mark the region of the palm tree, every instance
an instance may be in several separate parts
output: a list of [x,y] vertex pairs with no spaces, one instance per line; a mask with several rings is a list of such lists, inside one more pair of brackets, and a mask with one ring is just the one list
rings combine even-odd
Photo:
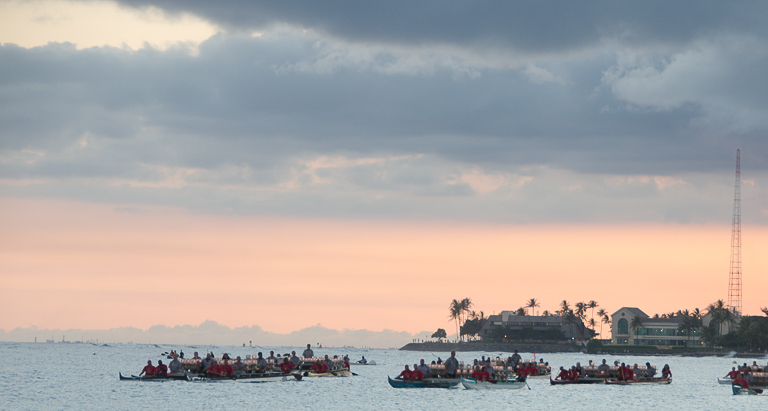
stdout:
[[563,315],[563,316],[569,312],[570,310],[569,303],[565,300],[564,299],[561,303],[561,315]]
[[[594,310],[597,306],[598,308],[598,303],[596,301],[592,300],[591,300],[587,303],[587,307],[591,309],[592,310],[591,317],[593,320],[594,318]],[[593,330],[594,332],[594,329]]]
[[[599,321],[607,315],[606,311],[602,308],[600,308],[597,313],[599,318]],[[600,333],[602,339],[602,327],[603,321],[601,321],[601,331]]]
[[725,304],[721,298],[715,302],[709,305],[706,309],[711,315],[711,322],[716,324],[718,327],[718,335],[722,335],[722,325],[725,323],[730,323],[733,319],[733,315],[731,311],[727,309]]
[[531,298],[527,304],[526,307],[531,309],[532,310],[531,315],[533,315],[535,314],[534,310],[536,307],[540,307],[540,305],[538,301],[534,298]]
[[576,316],[572,310],[568,310],[563,317],[565,323],[570,325],[571,333],[571,338],[573,338],[573,327],[576,323],[578,317]]
[[602,331],[602,324],[610,325],[612,322],[611,318],[607,314],[604,314],[601,323],[601,333]]
[[761,308],[761,310],[764,314],[768,316],[768,307],[764,308]]
[[[470,308],[472,307],[472,303],[470,299],[468,298],[463,298],[459,303],[460,310],[459,317],[459,322],[461,323],[466,322],[466,320],[471,312]],[[462,322],[462,318],[461,315],[464,314],[464,318],[463,316],[464,321]],[[461,336],[459,336],[460,338],[461,340]]]
[[576,309],[575,313],[577,317],[583,320],[585,320],[585,312],[587,308],[587,304],[583,302],[579,302],[575,304]]
[[641,317],[637,316],[635,316],[630,323],[630,327],[633,331],[631,332],[632,336],[637,334],[637,329],[642,327],[643,326],[643,322]]
[[552,315],[548,310],[544,310],[542,313],[542,316],[547,317]]
[[591,326],[593,333],[594,335],[594,331],[596,323],[594,319],[595,318],[591,318],[589,322],[590,327]]
[[455,299],[454,298],[449,307],[450,312],[449,317],[455,321],[456,325],[457,332],[456,334],[458,339],[459,335],[458,323],[462,313],[461,302]]

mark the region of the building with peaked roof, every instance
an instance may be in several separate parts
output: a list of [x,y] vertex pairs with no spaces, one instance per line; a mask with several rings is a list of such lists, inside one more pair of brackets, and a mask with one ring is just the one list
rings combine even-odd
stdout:
[[[612,315],[612,344],[625,345],[683,346],[702,346],[701,330],[691,331],[690,336],[686,330],[680,330],[680,326],[683,322],[684,316],[678,315],[667,318],[651,318],[640,309],[633,307],[622,307]],[[709,324],[709,318],[705,316],[703,321],[705,326]]]
[[490,315],[480,331],[479,335],[483,338],[489,338],[495,329],[503,327],[513,331],[521,331],[524,329],[531,329],[538,332],[545,332],[549,330],[557,330],[562,332],[563,336],[567,339],[572,339],[580,341],[585,341],[591,338],[593,332],[586,327],[581,319],[576,318],[574,322],[569,322],[559,315],[541,316],[517,315],[515,311],[503,311],[498,315]]

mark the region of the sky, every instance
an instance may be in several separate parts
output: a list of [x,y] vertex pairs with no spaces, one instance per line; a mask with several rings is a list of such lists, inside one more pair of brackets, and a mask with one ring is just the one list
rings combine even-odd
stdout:
[[759,250],[767,244],[768,112],[768,26],[768,4],[759,1],[533,2],[485,1],[419,2],[98,0],[0,0],[0,310],[0,330],[22,327],[97,329],[202,324],[206,319],[230,327],[258,326],[267,332],[288,333],[321,324],[327,328],[418,333],[454,326],[447,317],[450,300],[468,297],[486,314],[518,308],[533,297],[551,312],[561,303],[595,300],[609,312],[631,305],[653,314],[705,306],[727,295],[736,149],[741,149],[744,313],[757,315],[765,305],[766,262]]

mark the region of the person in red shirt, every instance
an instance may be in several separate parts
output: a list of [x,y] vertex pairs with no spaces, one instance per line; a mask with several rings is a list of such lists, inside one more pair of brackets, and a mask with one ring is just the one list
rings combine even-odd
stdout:
[[223,363],[219,368],[219,375],[223,377],[227,377],[233,375],[234,371],[233,367],[229,364],[227,359],[223,359]]
[[629,367],[625,367],[624,370],[624,380],[626,381],[630,381],[634,380],[634,375],[633,370]]
[[539,372],[537,366],[534,364],[530,364],[527,369],[527,375],[530,376],[534,376],[538,375]]
[[672,377],[672,374],[668,364],[665,364],[665,365],[662,370],[662,378],[666,379]]
[[293,369],[293,364],[291,364],[288,357],[284,357],[283,361],[284,362],[280,364],[280,369],[282,374],[286,374],[290,373]]
[[725,377],[729,378],[733,380],[734,380],[739,373],[736,369],[736,367],[732,367],[732,371],[728,372],[726,376]]
[[160,377],[167,377],[167,367],[166,365],[162,363],[162,360],[158,360],[158,365],[155,370],[155,376]]
[[151,360],[148,360],[146,366],[144,367],[139,375],[141,377],[142,375],[146,377],[154,377],[156,372],[156,369],[152,364]]
[[570,373],[569,371],[564,369],[565,368],[561,366],[560,368],[560,372],[559,373],[555,379],[566,380],[570,380]]
[[483,380],[487,382],[491,382],[492,381],[492,377],[491,374],[486,367],[483,367],[482,370],[483,376]]
[[473,371],[470,375],[470,377],[474,379],[478,382],[482,382],[484,379],[484,374],[477,365],[474,369]]
[[205,372],[210,376],[216,377],[220,376],[221,369],[218,365],[216,361],[214,360],[215,361],[211,361],[210,365],[205,369]]
[[575,366],[572,366],[570,371],[569,372],[569,380],[574,381],[578,381],[579,377],[579,373]]
[[348,356],[345,356],[343,360],[345,368],[348,370],[352,370],[351,369]]
[[412,379],[412,373],[408,365],[405,365],[405,366],[404,370],[400,373],[399,377],[400,377],[405,381],[411,381]]
[[323,373],[324,367],[322,363],[318,361],[319,362],[316,362],[310,367],[313,372],[316,373]]
[[411,377],[413,381],[423,381],[424,377],[423,373],[419,370],[417,364],[414,364],[412,373],[412,377]]
[[750,387],[748,381],[745,379],[741,373],[737,373],[736,377],[733,381],[733,385],[734,384],[740,385],[742,388],[749,389]]

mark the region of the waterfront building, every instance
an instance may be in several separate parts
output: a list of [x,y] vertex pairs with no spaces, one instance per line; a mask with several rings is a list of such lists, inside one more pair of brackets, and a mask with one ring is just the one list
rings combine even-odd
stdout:
[[541,335],[549,331],[549,335],[553,335],[551,330],[563,332],[560,334],[554,331],[554,335],[570,340],[585,341],[590,339],[592,335],[592,331],[587,328],[581,319],[576,318],[571,322],[558,315],[542,316],[516,315],[516,311],[503,311],[497,315],[490,315],[481,329],[479,334],[482,338],[486,339],[493,335],[494,330],[504,327],[504,329],[514,332],[523,332],[523,330],[532,330],[537,334]]
[[[622,307],[612,315],[612,344],[625,345],[651,345],[661,347],[684,346],[702,346],[701,335],[701,330],[691,330],[689,335],[688,331],[679,329],[685,317],[678,315],[667,318],[652,318],[636,307]],[[703,318],[704,327],[709,324],[709,314]]]

